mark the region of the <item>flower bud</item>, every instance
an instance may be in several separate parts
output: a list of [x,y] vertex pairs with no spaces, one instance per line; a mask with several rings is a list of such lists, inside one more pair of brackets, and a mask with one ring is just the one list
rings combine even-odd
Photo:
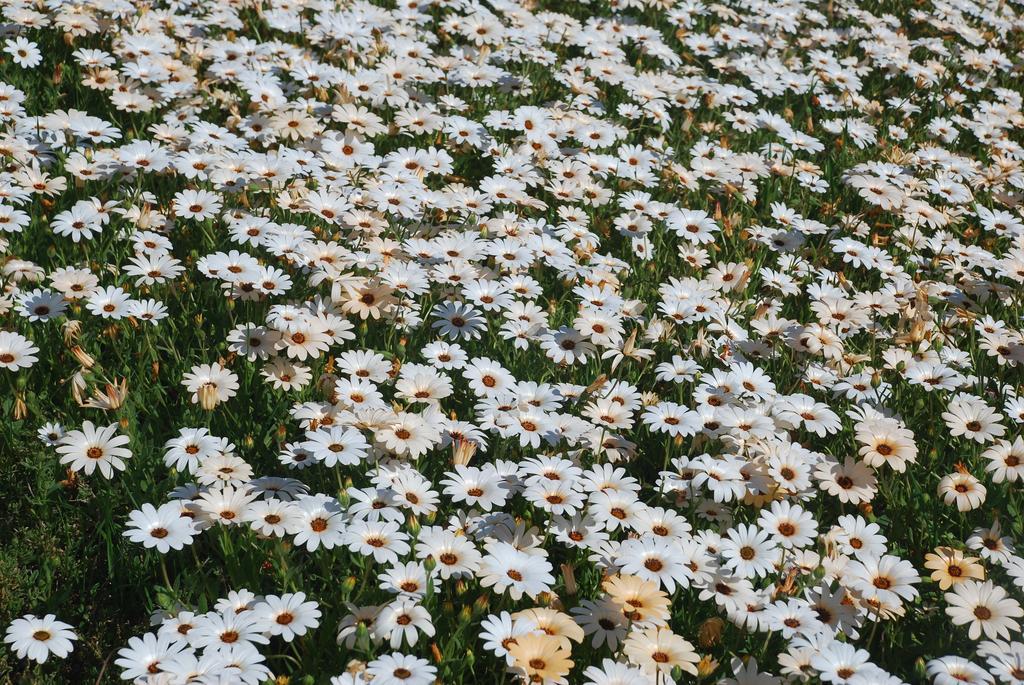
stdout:
[[72,354],[83,368],[87,370],[92,368],[95,364],[95,360],[79,346],[75,345],[70,350]]
[[28,408],[25,399],[24,393],[16,393],[13,410],[13,418],[16,420],[22,420],[28,417]]
[[577,592],[577,585],[574,572],[574,568],[569,564],[561,564],[561,567],[566,594],[573,597]]
[[720,642],[725,626],[724,621],[718,617],[711,617],[704,621],[698,628],[698,640],[701,647],[706,648],[712,647]]
[[719,663],[714,659],[707,655],[706,655],[701,658],[697,665],[698,675],[699,678],[704,678],[713,674],[718,667]]
[[211,383],[206,383],[198,389],[199,402],[201,407],[208,411],[213,410],[219,402],[219,399],[216,386]]

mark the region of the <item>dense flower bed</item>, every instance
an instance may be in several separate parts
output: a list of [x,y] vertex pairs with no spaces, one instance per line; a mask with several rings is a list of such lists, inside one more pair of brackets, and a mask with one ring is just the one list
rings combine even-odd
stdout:
[[673,682],[1024,683],[1022,518],[1024,221],[1022,5],[1000,0],[853,2],[400,0],[399,4],[313,0],[1,1],[5,27],[0,78],[1,381],[4,385],[2,510],[11,527],[0,539],[0,617],[7,625],[0,675],[13,682],[262,683],[402,684],[508,682],[638,685]]

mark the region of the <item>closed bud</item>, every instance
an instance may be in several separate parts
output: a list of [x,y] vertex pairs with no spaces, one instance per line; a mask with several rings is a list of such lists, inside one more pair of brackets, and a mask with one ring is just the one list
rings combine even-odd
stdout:
[[453,464],[467,466],[477,449],[476,444],[468,440],[460,438],[454,441],[453,446]]
[[335,385],[338,379],[335,375],[325,372],[316,382],[317,389],[323,398],[329,402],[334,403],[336,399],[335,394]]
[[922,657],[918,657],[914,663],[914,670],[915,676],[914,680],[918,682],[927,682],[930,678],[927,670],[925,661]]
[[561,567],[566,594],[573,597],[577,592],[577,585],[573,567],[569,564],[561,564]]
[[81,329],[81,322],[73,319],[68,319],[62,326],[62,334],[66,345],[69,344],[78,339]]
[[701,647],[708,648],[718,644],[721,640],[725,625],[724,621],[718,617],[711,617],[703,622],[698,629],[698,640]]
[[24,393],[16,393],[13,409],[13,418],[16,420],[24,420],[28,415],[28,408],[25,399]]
[[214,409],[220,401],[218,395],[216,386],[211,383],[207,383],[198,388],[199,403],[202,408],[209,411]]
[[70,350],[72,354],[83,368],[87,370],[92,368],[95,364],[95,360],[78,345],[74,345]]
[[371,643],[371,638],[369,628],[369,626],[362,622],[357,625],[356,632],[356,645],[361,650],[368,650]]
[[595,392],[605,385],[608,379],[607,375],[601,374],[588,386],[584,392],[584,394],[590,394]]
[[79,406],[85,406],[84,393],[87,388],[87,384],[83,374],[80,370],[71,377],[71,393],[74,400]]

